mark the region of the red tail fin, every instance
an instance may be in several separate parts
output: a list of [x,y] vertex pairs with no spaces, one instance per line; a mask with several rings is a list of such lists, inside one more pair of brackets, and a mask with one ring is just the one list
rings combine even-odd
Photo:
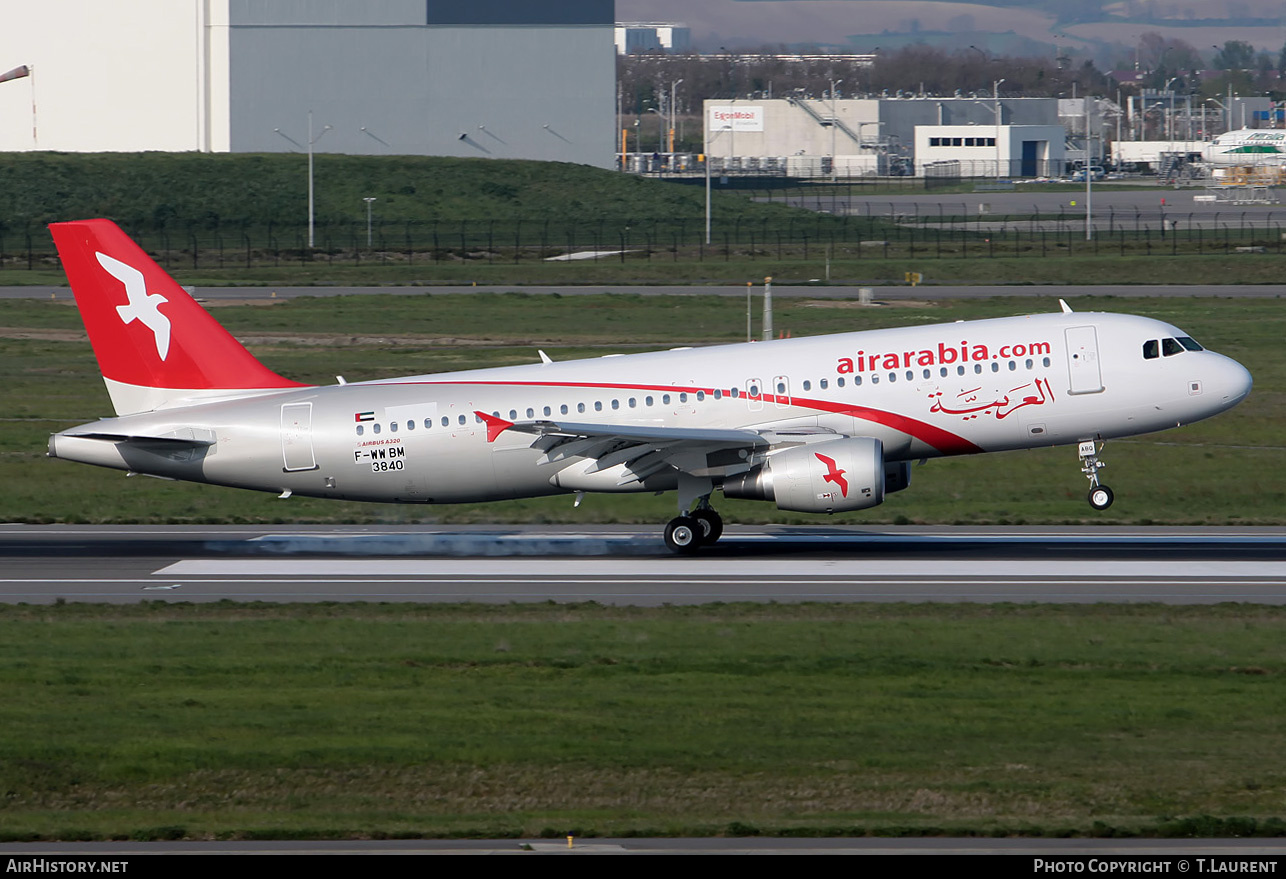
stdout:
[[119,415],[188,403],[215,396],[235,396],[239,393],[303,386],[265,368],[116,225],[109,220],[98,219],[52,224],[50,228],[99,365]]

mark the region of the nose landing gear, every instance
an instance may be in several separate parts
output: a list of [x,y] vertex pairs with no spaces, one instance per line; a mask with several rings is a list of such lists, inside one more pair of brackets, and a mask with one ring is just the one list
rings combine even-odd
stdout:
[[1111,506],[1114,500],[1114,493],[1109,487],[1099,483],[1098,471],[1107,465],[1098,459],[1098,448],[1093,440],[1079,443],[1078,452],[1081,463],[1081,472],[1088,478],[1091,487],[1088,496],[1089,505],[1097,510],[1105,510]]

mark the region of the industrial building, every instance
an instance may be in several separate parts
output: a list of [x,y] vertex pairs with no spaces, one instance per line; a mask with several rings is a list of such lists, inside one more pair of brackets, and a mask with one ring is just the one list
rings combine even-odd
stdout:
[[881,176],[893,174],[985,176],[1031,176],[1063,174],[1066,165],[1064,132],[1059,123],[1057,98],[957,97],[943,98],[814,99],[799,97],[743,101],[707,100],[704,107],[706,149],[713,168],[735,172],[778,172],[793,176]]
[[554,4],[521,0],[364,0],[360,3],[329,0],[61,0],[55,3],[9,4],[0,38],[0,71],[27,64],[33,75],[0,84],[0,150],[269,152],[302,151],[542,159],[611,167],[614,161],[614,0],[565,0]]

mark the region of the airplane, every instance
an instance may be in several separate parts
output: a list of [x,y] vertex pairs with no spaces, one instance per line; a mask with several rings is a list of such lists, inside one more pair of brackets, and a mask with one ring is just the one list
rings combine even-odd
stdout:
[[1122,314],[1074,312],[1064,303],[1053,313],[554,362],[542,352],[540,363],[321,386],[304,385],[274,373],[256,359],[111,220],[53,223],[51,230],[117,416],[53,433],[47,451],[53,457],[168,478],[301,496],[413,504],[474,502],[592,492],[676,492],[678,515],[665,526],[664,541],[676,553],[692,553],[719,540],[724,524],[710,502],[713,494],[773,502],[781,510],[828,514],[871,509],[910,484],[911,462],[943,456],[1076,444],[1092,508],[1107,509],[1115,495],[1100,479],[1102,441],[1176,427],[1226,411],[1249,395],[1253,377],[1240,363],[1205,349],[1180,329],[1159,320]]
[[1251,129],[1243,128],[1216,136],[1203,147],[1203,161],[1212,165],[1277,165],[1286,164],[1286,131],[1269,129]]

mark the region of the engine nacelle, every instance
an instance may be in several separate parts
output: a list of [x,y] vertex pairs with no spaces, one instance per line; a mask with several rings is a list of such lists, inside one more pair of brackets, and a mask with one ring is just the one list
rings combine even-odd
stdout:
[[722,489],[727,497],[774,501],[779,509],[815,513],[850,511],[873,507],[883,502],[885,493],[885,469],[882,441],[869,437],[852,437],[788,448],[772,454],[761,467],[725,481]]

